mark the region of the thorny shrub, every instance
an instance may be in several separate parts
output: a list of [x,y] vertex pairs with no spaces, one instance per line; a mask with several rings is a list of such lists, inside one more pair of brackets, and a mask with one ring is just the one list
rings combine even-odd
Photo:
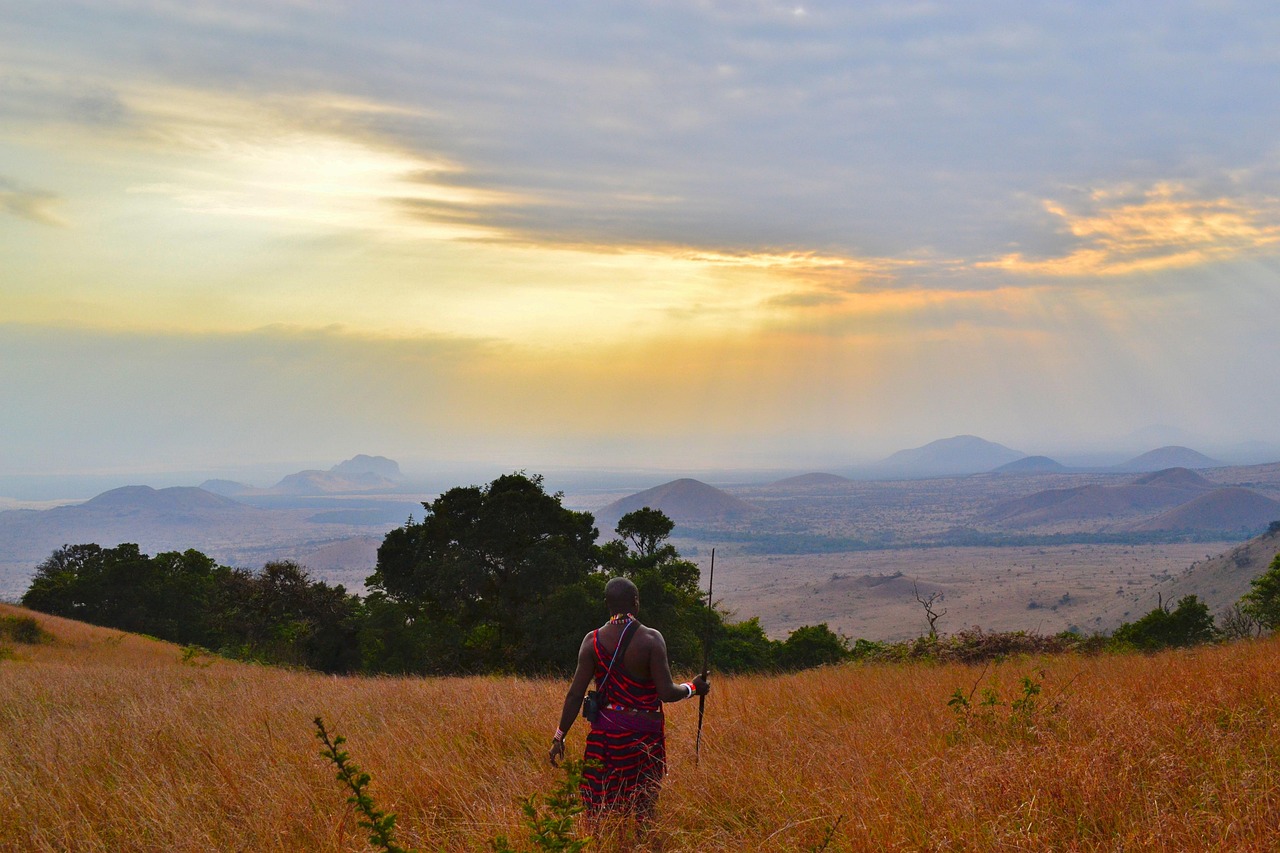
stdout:
[[974,737],[991,744],[1004,744],[1037,740],[1051,726],[1053,717],[1061,708],[1061,690],[1054,701],[1046,702],[1043,696],[1044,669],[1040,669],[1020,677],[1016,692],[1003,693],[994,678],[979,691],[979,686],[986,671],[985,667],[967,693],[960,686],[955,689],[946,703],[955,715],[955,727],[946,735],[948,744],[955,745]]

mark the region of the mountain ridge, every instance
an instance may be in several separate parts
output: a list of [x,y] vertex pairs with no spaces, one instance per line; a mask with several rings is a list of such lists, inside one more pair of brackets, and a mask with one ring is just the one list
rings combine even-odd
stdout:
[[693,524],[741,520],[759,514],[760,509],[722,490],[692,478],[680,478],[619,499],[601,508],[594,514],[601,531],[612,530],[623,515],[646,507],[661,510],[676,524]]
[[973,435],[958,435],[950,438],[936,440],[922,446],[897,451],[874,466],[875,470],[919,476],[956,476],[988,472],[996,468],[1027,456],[1027,454]]

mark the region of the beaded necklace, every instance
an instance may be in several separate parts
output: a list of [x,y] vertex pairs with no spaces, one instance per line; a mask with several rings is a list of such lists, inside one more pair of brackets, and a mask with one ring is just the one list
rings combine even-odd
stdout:
[[622,613],[611,616],[608,621],[608,624],[614,625],[619,624],[625,624],[635,620],[636,618],[633,614],[627,613]]

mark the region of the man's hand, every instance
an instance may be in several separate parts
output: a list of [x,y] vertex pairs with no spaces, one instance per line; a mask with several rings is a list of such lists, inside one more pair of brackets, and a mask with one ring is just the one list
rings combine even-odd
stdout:
[[710,684],[705,674],[697,674],[692,680],[695,690],[695,695],[700,696],[704,696],[708,694],[710,690]]
[[563,740],[553,739],[553,743],[549,753],[549,758],[550,764],[554,767],[558,767],[558,761],[564,758],[565,752],[565,745]]

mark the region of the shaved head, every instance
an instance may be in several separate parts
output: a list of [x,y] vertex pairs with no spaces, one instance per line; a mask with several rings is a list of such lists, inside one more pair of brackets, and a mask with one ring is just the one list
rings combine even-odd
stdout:
[[635,584],[627,578],[616,577],[608,581],[605,588],[605,601],[611,615],[633,611],[638,606],[638,590]]

